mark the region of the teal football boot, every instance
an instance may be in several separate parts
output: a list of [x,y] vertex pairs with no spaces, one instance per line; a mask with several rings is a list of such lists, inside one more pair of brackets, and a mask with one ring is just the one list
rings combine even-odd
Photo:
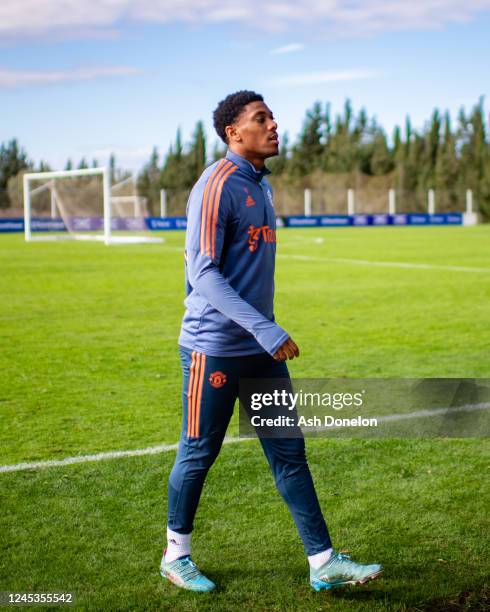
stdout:
[[160,566],[160,573],[162,577],[168,580],[177,586],[189,590],[199,592],[209,592],[215,589],[215,584],[201,573],[189,556],[182,557],[168,563],[165,562],[165,551]]
[[373,564],[369,565],[357,563],[351,560],[350,556],[341,552],[333,551],[331,557],[324,565],[317,569],[310,568],[310,583],[313,588],[318,591],[340,587],[350,584],[363,584],[378,577],[383,570],[382,566],[378,564]]

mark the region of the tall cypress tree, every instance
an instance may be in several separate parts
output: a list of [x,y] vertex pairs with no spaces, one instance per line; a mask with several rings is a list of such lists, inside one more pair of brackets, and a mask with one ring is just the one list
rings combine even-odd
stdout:
[[439,199],[443,201],[443,206],[446,210],[457,209],[460,201],[461,194],[458,195],[457,180],[459,169],[459,163],[456,152],[455,139],[451,129],[451,121],[449,112],[445,112],[443,125],[444,124],[442,140],[438,152],[435,168],[435,188],[439,194]]
[[137,187],[139,195],[148,198],[148,205],[150,214],[156,214],[158,208],[160,196],[160,171],[158,166],[159,158],[158,149],[154,147],[149,161],[144,167],[137,180]]
[[394,166],[393,157],[388,147],[385,133],[380,128],[377,132],[373,141],[371,161],[370,166],[371,174],[376,175],[382,175],[387,174],[392,171]]
[[298,144],[294,147],[293,146],[290,168],[292,176],[303,176],[312,172],[317,168],[320,167],[323,150],[322,138],[323,132],[323,117],[321,103],[316,101],[312,108],[308,110],[306,116],[300,136]]
[[195,128],[190,146],[189,151],[186,157],[186,178],[185,182],[187,187],[191,187],[201,174],[206,164],[206,137],[203,123],[202,121],[198,121]]

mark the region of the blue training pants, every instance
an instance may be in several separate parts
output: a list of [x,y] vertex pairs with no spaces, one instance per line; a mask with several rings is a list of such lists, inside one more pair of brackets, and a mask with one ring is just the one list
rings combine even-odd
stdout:
[[[274,360],[268,353],[239,357],[212,357],[180,347],[180,351],[183,374],[183,411],[182,428],[176,460],[169,477],[168,494],[168,528],[179,533],[190,533],[207,473],[219,453],[237,398],[240,378],[275,378],[290,379],[286,363]],[[321,511],[306,458],[304,438],[260,438],[261,444],[273,474],[277,488],[285,501],[295,522],[307,555],[312,555],[323,551],[332,546],[327,527]]]

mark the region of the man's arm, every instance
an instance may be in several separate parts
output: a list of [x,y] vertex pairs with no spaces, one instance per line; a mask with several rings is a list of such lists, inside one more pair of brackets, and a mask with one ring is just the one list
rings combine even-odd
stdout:
[[228,219],[233,210],[231,196],[224,184],[228,175],[234,171],[233,164],[223,160],[215,168],[205,185],[197,185],[190,195],[187,212],[186,257],[188,276],[191,286],[216,309],[252,334],[260,345],[273,356],[282,348],[289,338],[288,334],[274,322],[268,319],[242,298],[231,286],[219,271],[219,266]]
[[222,275],[214,262],[208,257],[194,250],[187,250],[187,265],[189,280],[192,287],[216,309],[252,334],[263,348],[272,355],[276,354],[288,340],[289,336],[280,326],[266,318],[240,296],[230,285]]

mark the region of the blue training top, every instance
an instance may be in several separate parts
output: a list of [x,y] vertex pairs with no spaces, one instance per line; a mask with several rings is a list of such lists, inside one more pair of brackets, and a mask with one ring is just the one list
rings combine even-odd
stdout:
[[190,194],[187,206],[187,225],[185,249],[186,267],[186,309],[178,343],[186,348],[214,356],[238,356],[268,351],[272,356],[288,337],[287,333],[274,322],[273,306],[276,241],[276,229],[271,186],[264,176],[270,172],[266,168],[257,172],[252,164],[229,150],[226,157],[206,168]]

